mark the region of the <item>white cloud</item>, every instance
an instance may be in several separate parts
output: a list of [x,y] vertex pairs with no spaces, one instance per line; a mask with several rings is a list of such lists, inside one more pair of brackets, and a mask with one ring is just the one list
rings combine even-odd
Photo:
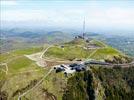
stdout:
[[47,24],[55,26],[64,26],[73,27],[71,26],[81,27],[82,25],[81,26],[83,19],[84,15],[86,18],[86,24],[87,28],[90,27],[98,27],[102,28],[109,27],[113,28],[114,27],[129,27],[127,28],[134,26],[134,8],[129,9],[125,8],[120,8],[114,7],[106,9],[94,7],[84,7],[86,8],[82,8],[62,9],[57,9],[59,10],[51,9],[31,10],[13,10],[3,11],[1,17],[2,15],[1,20],[2,20],[10,22],[26,22],[35,23],[39,25],[42,24]]
[[2,6],[8,6],[17,5],[17,1],[15,0],[1,0],[0,3]]

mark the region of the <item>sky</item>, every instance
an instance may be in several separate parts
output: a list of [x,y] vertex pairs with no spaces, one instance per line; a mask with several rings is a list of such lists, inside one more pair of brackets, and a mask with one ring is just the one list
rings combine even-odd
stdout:
[[86,29],[87,31],[108,32],[121,32],[134,34],[134,0],[1,0],[0,2],[1,8],[1,12],[0,10],[1,15],[0,19],[1,23],[2,26],[6,26],[11,27],[9,26],[16,27],[44,27],[55,27],[61,29],[59,28],[76,29],[81,30],[82,28],[83,21],[85,18],[86,25]]

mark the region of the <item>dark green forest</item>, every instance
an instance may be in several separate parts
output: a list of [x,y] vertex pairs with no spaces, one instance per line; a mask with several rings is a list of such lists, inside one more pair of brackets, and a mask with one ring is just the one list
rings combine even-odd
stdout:
[[[96,85],[98,81],[100,83],[102,88],[104,89],[104,94],[101,95],[102,99],[103,100],[133,100],[134,96],[134,68],[133,66],[124,68],[118,67],[110,68],[93,66],[92,65],[91,70],[85,72],[77,73],[72,77],[68,79],[67,86],[66,90],[64,91],[63,100],[95,100],[95,98],[99,97],[99,93],[98,94],[95,92],[97,88],[99,88],[100,87]],[[100,93],[103,90],[99,90]]]

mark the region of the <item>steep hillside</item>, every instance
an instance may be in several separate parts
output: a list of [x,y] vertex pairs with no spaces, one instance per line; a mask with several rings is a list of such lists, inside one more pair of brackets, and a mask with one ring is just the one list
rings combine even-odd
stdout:
[[91,72],[90,71],[86,71],[88,72],[77,73],[72,77],[68,79],[67,86],[63,96],[63,100],[93,100],[95,99],[93,83],[93,77]]
[[77,73],[72,77],[68,79],[66,90],[64,93],[63,98],[63,100],[133,100],[134,96],[134,77],[133,72],[134,74],[134,65],[133,67],[125,68],[106,68],[102,66],[100,67],[93,66],[90,70],[85,72]]

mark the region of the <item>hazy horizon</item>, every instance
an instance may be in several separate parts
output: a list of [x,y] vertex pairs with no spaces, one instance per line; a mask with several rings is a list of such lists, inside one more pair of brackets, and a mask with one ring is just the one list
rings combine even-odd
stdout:
[[124,0],[120,1],[121,0],[113,1],[107,1],[103,0],[103,1],[82,0],[44,0],[46,1],[40,0],[36,1],[28,0],[18,0],[20,1],[14,0],[6,1],[2,0],[1,3],[1,26],[11,28],[9,27],[16,28],[14,27],[25,28],[41,28],[39,29],[48,28],[52,28],[64,30],[70,29],[75,30],[81,31],[82,29],[82,24],[85,16],[86,24],[86,31],[98,32],[102,32],[106,33],[108,32],[111,34],[124,34],[133,35],[134,33],[134,1],[129,0],[127,1]]

